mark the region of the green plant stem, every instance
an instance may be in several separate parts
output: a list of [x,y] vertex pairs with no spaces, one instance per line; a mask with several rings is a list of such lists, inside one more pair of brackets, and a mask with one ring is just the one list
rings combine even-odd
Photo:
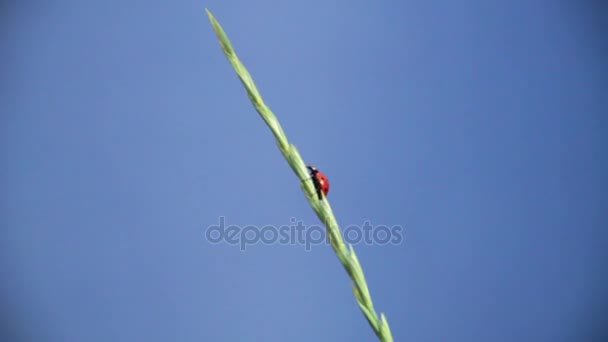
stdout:
[[287,137],[275,115],[264,102],[251,76],[236,54],[229,39],[219,23],[208,9],[206,9],[207,14],[224,53],[247,91],[250,100],[261,117],[266,123],[274,135],[279,149],[301,182],[302,189],[314,211],[326,227],[332,247],[347,273],[353,282],[353,291],[356,299],[364,315],[380,341],[394,341],[385,315],[381,313],[379,318],[375,310],[363,272],[352,245],[346,246],[343,239],[340,229],[327,198],[323,196],[323,200],[319,200],[303,160],[295,146],[288,141]]

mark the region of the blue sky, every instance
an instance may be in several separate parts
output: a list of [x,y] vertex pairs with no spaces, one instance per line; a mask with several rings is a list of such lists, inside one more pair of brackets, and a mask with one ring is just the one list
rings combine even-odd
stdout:
[[287,225],[293,217],[307,225],[319,224],[291,172],[221,51],[203,9],[209,7],[223,25],[266,100],[305,159],[330,176],[330,201],[342,226],[372,224],[404,227],[401,245],[355,245],[378,311],[386,313],[397,341],[580,341],[600,338],[600,324],[606,324],[607,160],[605,149],[608,119],[606,47],[600,8],[564,1],[436,1],[310,1],[300,2],[254,1],[94,1],[15,2],[2,8],[0,65],[0,225],[0,292],[3,340],[26,341],[276,341],[367,341],[375,338],[356,305],[347,276],[329,246],[253,245],[244,252],[229,244],[210,244],[204,231],[222,216],[233,225]]

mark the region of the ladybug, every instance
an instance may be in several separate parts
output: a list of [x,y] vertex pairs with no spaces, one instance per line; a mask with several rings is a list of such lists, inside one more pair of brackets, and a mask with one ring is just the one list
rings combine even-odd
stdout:
[[328,193],[330,188],[328,179],[326,176],[313,166],[307,166],[310,175],[318,195],[318,199],[322,201],[321,191],[326,197]]

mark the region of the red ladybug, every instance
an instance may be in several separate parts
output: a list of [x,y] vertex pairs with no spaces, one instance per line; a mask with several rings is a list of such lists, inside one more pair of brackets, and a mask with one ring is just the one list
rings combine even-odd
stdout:
[[327,177],[313,166],[307,166],[317,193],[319,201],[323,199],[322,198],[321,191],[326,197],[328,193],[330,188],[329,182]]

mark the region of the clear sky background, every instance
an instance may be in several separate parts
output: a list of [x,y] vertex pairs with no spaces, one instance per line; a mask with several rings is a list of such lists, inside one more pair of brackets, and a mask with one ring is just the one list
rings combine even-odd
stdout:
[[607,322],[608,156],[606,152],[608,56],[604,10],[591,2],[565,1],[145,1],[4,1],[0,7],[0,296],[2,341],[371,341],[376,339],[357,306],[347,276],[330,248],[255,244],[242,253],[238,247],[205,241],[205,229],[224,216],[229,225],[287,225],[293,217],[308,225],[319,224],[291,172],[220,49],[203,8],[209,7],[221,22],[268,103],[307,162],[315,164],[331,178],[331,204],[341,225],[401,225],[405,232],[401,245],[355,245],[378,311],[386,313],[396,341],[598,341]]

